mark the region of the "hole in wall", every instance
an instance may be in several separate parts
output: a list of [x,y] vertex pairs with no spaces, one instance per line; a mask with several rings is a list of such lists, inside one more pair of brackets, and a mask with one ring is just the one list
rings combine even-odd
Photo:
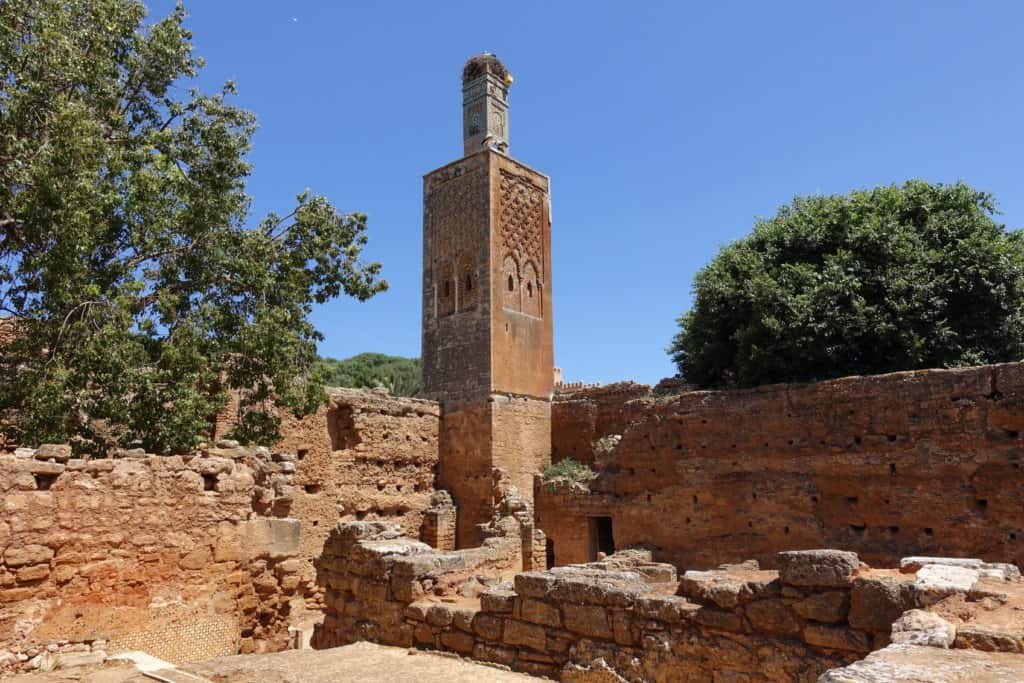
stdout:
[[890,443],[895,442],[897,441],[898,435],[892,434],[891,435],[887,435],[887,438]]
[[514,291],[514,280],[512,275],[507,276],[507,289],[510,293]]
[[849,527],[852,532],[859,534],[865,532],[866,528],[866,524],[850,524]]
[[926,536],[933,536],[934,532],[932,528],[928,527],[925,527],[923,531]]
[[376,487],[378,491],[383,491],[385,488],[386,484],[382,483],[377,483]]
[[532,282],[528,282],[527,285],[527,290],[528,298],[533,298],[533,286]]
[[451,281],[446,279],[443,284],[443,296],[447,298],[450,296],[451,285]]
[[753,528],[753,522],[749,520],[747,524],[749,528]]
[[203,481],[204,487],[204,491],[216,491],[217,476],[214,474],[202,474]]
[[858,445],[862,444],[862,437],[858,435],[854,437],[854,443]]
[[36,473],[32,475],[35,479],[36,489],[42,491],[49,490],[53,484],[57,479],[59,475],[58,473]]
[[472,276],[470,274],[466,274],[465,279],[465,287],[466,291],[471,291],[473,288]]
[[319,524],[319,520],[313,520],[312,522],[312,526],[316,528]]
[[308,453],[308,449],[304,448],[296,450],[297,459],[301,461],[305,458]]
[[900,530],[900,526],[888,526],[887,529],[889,533],[894,535],[898,534]]
[[306,484],[304,487],[305,492],[308,494],[317,494],[321,492],[321,486],[317,484]]
[[698,496],[693,494],[692,499],[693,504],[697,504],[698,502]]
[[784,534],[788,535],[790,532],[790,527],[788,526],[784,526]]
[[1018,538],[1017,537],[1016,533],[1012,532],[1009,535],[1009,540],[1015,540]]
[[858,497],[854,496],[848,496],[846,499],[847,503],[852,504],[850,505],[858,503]]
[[982,510],[986,509],[988,505],[988,499],[976,499],[975,502],[976,507]]
[[890,475],[895,475],[896,473],[896,464],[894,463],[890,463],[889,467],[890,473]]
[[819,501],[819,497],[815,495],[812,495],[811,498],[811,502],[814,503],[818,503]]

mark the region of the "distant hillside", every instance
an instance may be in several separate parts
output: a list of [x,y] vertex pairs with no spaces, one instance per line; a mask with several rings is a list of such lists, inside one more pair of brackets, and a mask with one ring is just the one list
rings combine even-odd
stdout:
[[321,358],[318,362],[325,372],[325,384],[331,386],[357,388],[369,388],[386,387],[392,395],[412,397],[418,395],[421,389],[421,366],[420,359],[386,355],[379,353],[363,353],[347,359]]

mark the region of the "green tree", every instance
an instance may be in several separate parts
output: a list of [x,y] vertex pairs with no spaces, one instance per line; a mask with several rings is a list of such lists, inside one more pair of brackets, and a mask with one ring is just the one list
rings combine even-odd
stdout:
[[319,334],[309,321],[311,307],[344,293],[364,300],[387,287],[376,265],[359,260],[367,239],[365,215],[339,213],[325,198],[302,192],[292,210],[246,227],[251,203],[244,186],[251,167],[245,159],[256,123],[253,115],[228,103],[232,84],[212,95],[184,87],[203,65],[194,55],[180,4],[169,16],[146,27],[144,4],[137,0],[2,0],[0,12],[0,311],[16,319],[20,335],[0,349],[0,407],[16,411],[19,419],[5,430],[24,443],[71,440],[78,451],[95,452],[116,445],[139,444],[162,453],[194,446],[231,389],[241,392],[243,413],[238,435],[247,440],[270,441],[276,434],[276,408],[310,412],[324,400],[322,378],[313,368]]
[[769,220],[758,220],[751,235],[727,246],[695,277],[693,307],[678,320],[680,329],[668,350],[683,376],[702,387],[741,386],[923,368],[981,364],[1024,359],[1024,241],[1020,232],[1008,232],[993,220],[996,210],[992,196],[961,183],[945,185],[915,181],[837,196],[798,197]]
[[360,388],[386,387],[390,394],[396,396],[417,396],[422,388],[421,367],[419,358],[410,358],[374,353],[363,353],[344,360],[329,358],[321,358],[319,365],[324,375],[324,382],[330,386]]

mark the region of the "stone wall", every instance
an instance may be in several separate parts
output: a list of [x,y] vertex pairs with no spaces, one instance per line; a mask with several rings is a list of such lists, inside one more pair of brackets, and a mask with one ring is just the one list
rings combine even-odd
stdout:
[[[786,552],[774,559],[780,571],[761,570],[754,561],[706,572],[687,572],[679,582],[674,566],[651,561],[650,552],[633,550],[618,553],[601,562],[540,572],[523,572],[504,584],[475,577],[474,560],[483,549],[440,554],[413,540],[401,537],[396,525],[342,524],[333,532],[321,562],[319,577],[329,588],[325,621],[314,636],[314,648],[331,647],[359,640],[443,650],[527,672],[568,681],[643,681],[742,680],[750,683],[812,681],[827,670],[848,664],[905,636],[920,644],[919,626],[904,626],[897,634],[892,625],[910,609],[963,610],[968,602],[995,615],[1022,590],[1017,569],[1007,565],[986,565],[978,561],[920,558],[904,564],[903,570],[872,570],[851,552],[825,550]],[[958,640],[956,627],[930,612],[914,622],[941,626],[936,647],[972,647],[972,639]],[[960,630],[973,634],[985,630],[968,626]]]
[[118,451],[111,459],[75,460],[68,446],[50,445],[0,454],[0,488],[3,492],[3,517],[0,521],[0,647],[21,654],[51,640],[78,641],[108,640],[167,627],[178,621],[211,614],[234,622],[232,645],[250,651],[284,647],[293,600],[306,589],[297,558],[299,525],[293,520],[260,516],[287,512],[290,481],[285,460],[262,449],[245,449],[226,442],[223,447],[183,456],[159,457],[136,451]]
[[276,448],[296,454],[292,515],[302,521],[301,552],[310,562],[320,554],[328,534],[337,521],[385,520],[398,522],[405,533],[417,537],[432,494],[437,473],[439,409],[436,402],[389,396],[386,392],[333,388],[329,390],[330,403],[315,414],[299,418],[283,413],[281,429],[283,439]]
[[551,459],[555,462],[568,458],[587,464],[594,464],[595,458],[593,443],[600,438],[609,435],[622,435],[631,418],[630,401],[650,395],[650,386],[627,381],[608,385],[586,386],[576,389],[563,389],[556,394],[551,409],[552,428]]
[[[836,547],[854,550],[873,563],[885,564],[909,554],[977,556],[998,561],[1024,562],[1024,474],[1021,469],[1024,422],[1024,363],[964,369],[908,372],[797,385],[775,385],[746,390],[685,393],[671,398],[635,400],[625,404],[623,437],[588,486],[538,483],[535,502],[538,526],[549,535],[557,564],[592,560],[591,517],[610,516],[615,547],[643,544],[654,549],[655,558],[688,568],[706,568],[751,557],[770,565],[778,549]],[[566,420],[555,419],[554,444],[588,440],[566,432]],[[556,403],[555,414],[576,408]]]

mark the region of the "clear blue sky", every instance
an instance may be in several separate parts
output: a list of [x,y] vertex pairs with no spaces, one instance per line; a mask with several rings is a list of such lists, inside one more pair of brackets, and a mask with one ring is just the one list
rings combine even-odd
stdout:
[[[675,330],[675,318],[689,306],[691,277],[722,245],[748,233],[756,216],[768,216],[797,194],[834,193],[916,178],[942,182],[964,181],[995,194],[1009,229],[1024,226],[1024,58],[1020,38],[1024,22],[1023,2],[821,2],[448,2],[194,0],[186,3],[198,53],[209,61],[199,85],[210,90],[229,77],[240,87],[237,103],[259,115],[250,188],[257,214],[288,209],[303,187],[326,195],[341,209],[369,214],[369,258],[382,261],[391,290],[363,304],[341,299],[316,310],[315,321],[326,337],[320,353],[341,358],[368,350],[412,356],[420,351],[421,175],[461,156],[460,72],[465,58],[482,51],[496,52],[516,78],[510,97],[511,155],[552,176],[555,358],[569,380],[607,381],[628,378],[651,382],[674,372],[664,350]],[[166,14],[173,2],[149,0],[153,16]]]

